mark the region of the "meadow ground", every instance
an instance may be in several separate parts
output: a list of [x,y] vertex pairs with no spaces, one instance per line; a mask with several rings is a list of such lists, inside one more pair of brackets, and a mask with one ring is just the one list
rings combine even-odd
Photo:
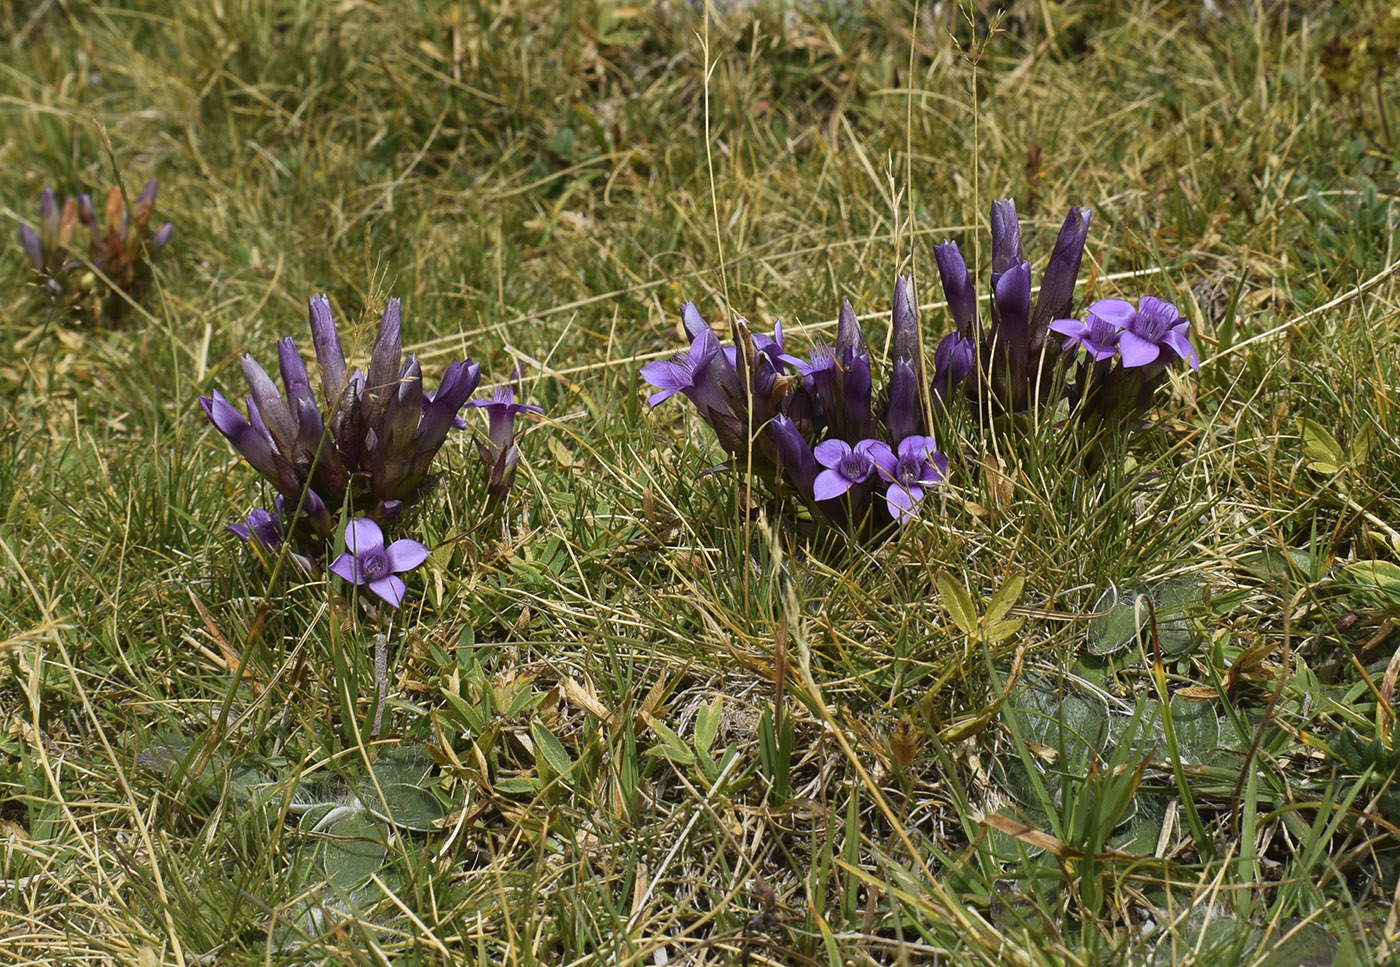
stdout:
[[[0,331],[0,670],[0,962],[9,963],[936,964],[1368,964],[1400,961],[1400,740],[1392,699],[1400,669],[1400,287],[1396,193],[1400,12],[1393,4],[1155,1],[1026,4],[1000,20],[978,3],[774,4],[704,12],[681,4],[201,2],[36,2],[0,3]],[[1038,267],[1071,203],[1095,210],[1077,300],[1157,291],[1184,308],[1204,363],[1159,390],[1151,414],[1089,475],[1056,420],[990,432],[956,408],[938,428],[951,473],[918,520],[878,547],[813,542],[724,471],[712,435],[679,400],[649,411],[638,366],[680,347],[679,303],[693,299],[724,333],[729,306],[766,332],[781,317],[796,350],[831,335],[842,298],[861,313],[882,366],[894,275],[914,273],[926,348],[947,329],[931,246],[952,236],[984,277],[988,203],[1014,196]],[[521,473],[505,513],[490,513],[474,445],[484,420],[448,439],[438,483],[397,529],[435,548],[391,622],[377,621],[345,584],[274,566],[224,530],[271,494],[207,422],[195,398],[217,387],[237,400],[243,351],[270,364],[276,337],[306,338],[306,297],[324,290],[361,360],[387,296],[404,299],[404,335],[434,385],[450,358],[471,354],[492,384],[523,363],[525,396],[545,409],[523,439]],[[70,194],[160,178],[157,219],[176,223],[148,299],[117,328],[77,327],[43,300],[16,238],[47,184]]]

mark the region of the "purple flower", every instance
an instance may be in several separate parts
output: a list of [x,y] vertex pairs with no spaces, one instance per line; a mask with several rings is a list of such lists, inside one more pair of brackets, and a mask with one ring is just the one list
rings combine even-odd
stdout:
[[928,486],[939,483],[946,479],[948,463],[945,455],[938,451],[933,436],[910,436],[900,442],[896,455],[884,450],[890,459],[878,461],[881,478],[890,481],[885,496],[891,518],[902,523],[912,518],[914,509],[924,497]]
[[407,539],[399,540],[385,547],[382,529],[369,518],[356,518],[347,523],[344,534],[347,549],[330,564],[328,570],[350,583],[366,587],[392,607],[400,606],[406,592],[406,584],[396,575],[409,571],[423,563],[430,553],[429,548],[419,542]]
[[[245,542],[270,552],[276,552],[282,549],[287,534],[285,499],[279,494],[275,499],[274,510],[270,512],[262,508],[256,508],[247,515],[244,523],[234,523],[226,525],[228,530]],[[312,562],[306,556],[291,551],[288,556],[292,562],[308,573],[315,571]],[[324,506],[315,494],[308,492],[307,507],[315,506],[324,513]]]
[[972,339],[964,337],[960,331],[956,331],[944,337],[936,348],[934,356],[934,365],[933,390],[937,398],[941,399],[968,376],[976,364],[976,345]]
[[516,416],[527,412],[540,413],[543,409],[537,405],[515,403],[514,391],[510,383],[496,386],[491,401],[471,401],[468,406],[486,410],[488,415],[488,437],[486,442],[477,449],[490,474],[487,493],[497,502],[503,502],[512,487],[519,456],[514,425]]
[[964,261],[955,242],[946,240],[935,247],[935,254],[939,270],[940,279],[949,311],[953,318],[959,334],[966,338],[971,338],[976,317],[976,294]]
[[282,542],[282,529],[279,517],[262,508],[256,508],[246,516],[246,523],[233,523],[226,525],[228,530],[244,541],[250,543],[256,543],[269,550],[275,550]]
[[891,324],[891,358],[908,360],[916,376],[922,373],[922,357],[918,326],[917,303],[911,277],[901,275],[896,278],[893,300]]
[[1032,316],[1031,351],[1037,353],[1044,342],[1046,330],[1050,321],[1070,315],[1073,299],[1073,292],[1092,215],[1091,210],[1072,207],[1063,224],[1048,262],[1041,276],[1039,293]]
[[1148,366],[1159,361],[1164,347],[1180,359],[1187,360],[1192,369],[1199,369],[1199,357],[1187,337],[1189,322],[1181,315],[1173,304],[1151,295],[1140,298],[1137,312],[1126,324],[1118,340],[1124,367]]
[[1057,319],[1050,324],[1049,330],[1067,336],[1062,349],[1068,353],[1081,345],[1095,362],[1112,358],[1118,350],[1120,334],[1126,322],[1136,315],[1130,304],[1120,299],[1104,299],[1094,303],[1088,310],[1084,322],[1073,319]]
[[910,359],[898,358],[894,363],[887,389],[887,401],[885,422],[889,437],[896,444],[906,437],[919,435],[923,429],[923,414],[920,405],[917,375]]
[[286,397],[252,356],[243,356],[242,367],[250,392],[246,419],[217,392],[199,399],[208,417],[254,468],[270,480],[290,505],[301,505],[302,514],[321,538],[328,539],[334,532],[334,518],[324,504],[339,508],[348,501],[354,513],[385,519],[426,480],[431,463],[479,379],[479,367],[470,361],[450,363],[436,394],[424,394],[419,361],[401,351],[401,307],[398,299],[389,299],[365,373],[349,373],[327,299],[317,294],[308,301],[311,334],[321,368],[321,405],[294,342],[289,337],[277,343],[278,363]]
[[819,444],[814,451],[815,460],[825,468],[817,476],[814,482],[814,498],[819,501],[838,497],[848,492],[851,488],[868,480],[876,471],[878,466],[889,466],[893,472],[894,458],[889,446],[882,441],[867,439],[859,441],[854,448],[839,439],[829,439]]
[[818,474],[817,465],[812,449],[793,423],[786,415],[778,414],[769,424],[769,432],[776,446],[781,471],[806,500],[814,499],[814,483]]
[[668,360],[657,360],[642,366],[641,376],[660,390],[647,398],[648,405],[655,407],[679,391],[692,401],[700,415],[713,425],[717,416],[733,415],[725,391],[739,397],[741,385],[735,367],[726,358],[718,339],[707,324],[695,336],[689,349]]
[[41,273],[44,269],[44,250],[38,234],[28,225],[20,225],[20,231],[21,241],[26,255],[35,271]]

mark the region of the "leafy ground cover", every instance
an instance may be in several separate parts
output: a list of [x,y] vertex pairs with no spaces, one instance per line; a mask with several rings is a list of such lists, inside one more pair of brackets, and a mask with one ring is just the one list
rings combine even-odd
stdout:
[[[230,2],[0,5],[0,209],[9,243],[0,252],[0,575],[0,949],[11,963],[1366,964],[1397,960],[1400,733],[1393,707],[1400,584],[1400,359],[1394,66],[1400,25],[1392,4],[1143,2],[1033,5],[1004,18],[977,4],[769,5],[702,11],[679,5]],[[913,273],[926,348],[948,328],[932,247],[952,236],[980,275],[989,201],[1015,196],[1031,253],[1046,253],[1070,204],[1095,211],[1076,302],[1154,290],[1183,308],[1203,363],[1159,389],[1150,416],[1088,476],[1052,425],[988,437],[964,409],[938,428],[950,473],[914,521],[878,547],[807,540],[743,486],[686,407],[648,410],[638,368],[680,345],[679,304],[692,299],[712,322],[738,312],[764,333],[781,317],[793,347],[832,337],[841,300],[853,303],[879,356],[896,273]],[[204,417],[196,397],[239,384],[238,355],[272,358],[275,338],[304,332],[307,296],[328,292],[348,351],[363,359],[389,296],[404,300],[404,338],[434,385],[450,360],[470,353],[492,384],[523,368],[522,392],[545,409],[525,433],[514,493],[498,510],[478,470],[481,414],[441,452],[441,478],[401,533],[434,548],[393,617],[375,620],[348,585],[277,567],[224,529],[272,498]],[[49,184],[60,198],[119,184],[129,195],[159,178],[157,220],[175,223],[144,300],[114,328],[81,326],[45,302],[17,236]]]

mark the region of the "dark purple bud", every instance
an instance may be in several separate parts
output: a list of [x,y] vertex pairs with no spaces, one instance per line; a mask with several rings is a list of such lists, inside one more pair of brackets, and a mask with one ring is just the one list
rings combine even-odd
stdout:
[[885,420],[890,444],[895,446],[906,437],[922,434],[922,415],[918,395],[918,380],[915,370],[909,360],[901,358],[895,361],[888,387],[888,400]]
[[949,310],[959,333],[966,338],[972,338],[976,312],[976,294],[964,261],[955,242],[945,241],[934,248],[942,286]]
[[1091,210],[1072,207],[1057,237],[1055,246],[1041,279],[1041,285],[1032,319],[1031,349],[1034,353],[1043,343],[1051,321],[1069,317],[1072,309],[1074,289],[1090,224]]
[[45,187],[41,195],[40,210],[41,227],[48,236],[56,237],[59,229],[60,211],[51,188]]
[[857,441],[867,436],[867,425],[870,420],[872,380],[871,368],[868,353],[862,352],[851,358],[842,374],[841,401],[843,408],[842,421],[847,442]]
[[813,500],[813,485],[819,469],[811,448],[792,421],[780,413],[772,419],[768,425],[770,434],[776,446],[781,471],[807,502]]
[[173,223],[167,221],[153,234],[148,242],[148,248],[152,251],[158,250],[164,247],[170,240],[173,234]]
[[416,454],[418,427],[423,408],[422,378],[420,364],[414,355],[409,354],[399,375],[395,388],[388,401],[385,423],[389,437],[389,454],[387,458],[391,463],[391,472],[401,475],[410,465]]
[[346,387],[346,364],[327,298],[322,294],[316,294],[309,299],[309,321],[318,363],[322,371],[323,391],[327,406],[335,409]]
[[36,271],[42,272],[44,268],[44,249],[39,237],[35,231],[28,225],[20,225],[20,237],[25,253],[31,264]]
[[440,448],[453,424],[455,417],[468,398],[476,389],[480,379],[480,365],[468,359],[462,362],[452,361],[444,374],[442,382],[432,399],[423,410],[419,425],[418,457],[415,461],[415,468],[426,466],[425,455],[428,461]]
[[1012,360],[1015,371],[1022,372],[1029,355],[1029,336],[1031,273],[1029,262],[1023,261],[1009,268],[998,277],[994,284],[992,339],[997,346],[997,353]]
[[286,337],[278,341],[278,356],[280,373],[287,395],[287,399],[294,416],[299,418],[299,409],[302,401],[315,401],[309,383],[309,378],[303,361],[292,338]]
[[935,373],[933,379],[932,389],[938,399],[943,399],[970,374],[975,364],[976,354],[976,345],[971,339],[963,337],[960,332],[952,332],[941,341],[935,351],[934,360]]
[[892,315],[892,340],[891,353],[893,358],[909,360],[916,374],[921,370],[922,357],[919,336],[917,311],[912,278],[908,276],[898,276],[895,284]]
[[681,313],[683,326],[689,338],[693,342],[703,332],[710,332],[710,327],[698,311],[693,302],[686,302],[681,305]]
[[991,209],[992,254],[991,270],[994,276],[998,275],[1024,260],[1021,243],[1020,230],[1013,199],[1007,198],[993,203]]
[[208,418],[246,460],[256,470],[275,483],[281,482],[270,441],[255,429],[252,424],[215,389],[211,397],[199,397],[199,401]]
[[134,206],[138,208],[144,205],[153,205],[155,201],[157,192],[157,180],[153,177],[145,183],[135,200]]
[[835,347],[837,360],[845,364],[854,357],[867,351],[862,328],[849,300],[844,299],[839,312]]
[[255,412],[260,415],[279,451],[290,460],[295,455],[298,434],[295,420],[272,380],[251,355],[244,355],[240,360],[242,369],[250,389],[250,418]]
[[383,314],[371,355],[366,386],[369,398],[381,408],[394,391],[401,365],[401,305],[399,299],[390,297]]

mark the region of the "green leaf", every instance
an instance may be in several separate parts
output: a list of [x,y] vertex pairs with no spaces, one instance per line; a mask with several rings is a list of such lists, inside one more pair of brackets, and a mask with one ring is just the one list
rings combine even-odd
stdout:
[[956,626],[968,636],[977,636],[979,629],[979,620],[973,600],[965,587],[945,572],[939,572],[936,578],[936,583],[944,605]]
[[532,777],[515,777],[497,780],[493,785],[496,791],[509,795],[528,795],[537,792],[540,787],[540,782]]
[[982,620],[984,625],[989,628],[999,623],[1020,598],[1025,584],[1025,577],[1018,572],[1012,571],[1003,584],[994,595],[988,605]]
[[1383,591],[1392,592],[1400,592],[1400,568],[1391,562],[1378,560],[1362,560],[1345,565],[1343,569],[1348,575],[1364,583],[1372,584]]
[[1093,611],[1099,615],[1090,621],[1086,631],[1087,650],[1093,655],[1104,656],[1117,652],[1137,641],[1147,619],[1147,607],[1138,607],[1136,603],[1141,591],[1129,588],[1117,590],[1110,588],[1103,592],[1094,605]]
[[434,763],[421,745],[407,745],[382,750],[371,766],[375,777],[380,784],[395,783],[420,784],[428,775]]
[[[407,830],[422,832],[430,832],[436,829],[436,821],[441,819],[446,813],[440,801],[429,791],[417,785],[402,783],[380,784],[384,802],[380,803],[377,796],[371,795],[364,798],[363,802],[370,814],[379,820]],[[381,807],[388,807],[386,814]]]
[[560,741],[539,721],[531,721],[531,734],[537,749],[557,776],[566,776],[573,767],[573,761]]
[[1300,420],[1305,455],[1310,458],[1309,469],[1325,474],[1335,474],[1346,461],[1342,448],[1334,436],[1319,424],[1306,418]]
[[1181,654],[1189,648],[1193,639],[1193,631],[1188,612],[1201,604],[1200,588],[1194,577],[1182,575],[1169,580],[1153,592],[1158,626],[1159,640],[1164,653],[1171,655]]
[[343,891],[353,891],[366,883],[383,865],[387,850],[384,829],[364,812],[356,811],[335,821],[323,832],[328,837],[321,846],[322,865],[327,879]]
[[1168,706],[1174,728],[1178,751],[1184,763],[1190,765],[1206,765],[1216,758],[1220,742],[1220,723],[1213,704],[1193,702],[1174,696]]
[[657,719],[651,718],[647,723],[655,735],[661,740],[659,745],[648,749],[648,754],[657,755],[683,765],[692,765],[695,760],[692,752],[674,731]]
[[718,730],[722,720],[723,702],[722,696],[717,696],[709,706],[701,706],[697,712],[694,737],[694,745],[698,752],[709,752],[717,736]]

